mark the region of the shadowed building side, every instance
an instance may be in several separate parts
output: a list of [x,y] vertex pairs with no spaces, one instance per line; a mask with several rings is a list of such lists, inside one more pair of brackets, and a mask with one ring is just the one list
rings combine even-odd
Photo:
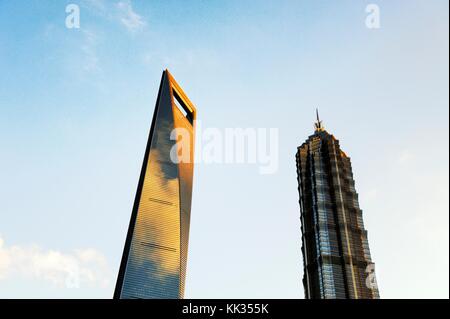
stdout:
[[355,189],[350,158],[340,149],[339,141],[325,130],[317,114],[317,121],[315,125],[315,133],[304,143],[298,148],[296,156],[297,170],[300,200],[302,241],[302,249],[304,269],[303,283],[305,291],[305,297],[309,299],[329,299],[340,298],[363,299],[379,298],[367,237],[367,232],[364,228],[361,209],[359,208],[358,195]]
[[163,73],[150,131],[130,222],[114,294],[114,298],[127,299],[151,299],[155,298],[174,299],[183,298],[185,283],[192,191],[195,130],[196,109],[168,71],[166,69]]

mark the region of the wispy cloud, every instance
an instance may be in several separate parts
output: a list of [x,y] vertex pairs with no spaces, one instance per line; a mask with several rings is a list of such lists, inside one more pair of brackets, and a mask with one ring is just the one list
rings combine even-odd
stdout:
[[96,42],[97,42],[95,33],[86,29],[82,31],[84,36],[83,42],[81,45],[81,49],[83,53],[83,61],[84,59],[83,67],[84,71],[88,72],[88,73],[101,71],[99,64],[99,60],[96,51]]
[[130,1],[128,0],[120,1],[116,5],[119,11],[119,19],[123,26],[125,26],[130,32],[134,32],[139,30],[145,27],[146,23],[140,15],[135,12]]
[[54,285],[69,288],[76,288],[84,285],[105,287],[109,285],[111,280],[111,272],[104,256],[96,250],[90,248],[76,250],[70,253],[65,253],[54,250],[47,250],[42,248],[37,245],[21,246],[16,245],[10,246],[5,245],[4,241],[0,236],[0,280],[10,278],[17,276],[39,279],[47,281]]
[[127,30],[132,33],[142,30],[147,24],[144,18],[135,11],[132,4],[131,0],[121,0],[115,3],[102,0],[84,0],[81,5],[94,14],[121,25]]
[[101,14],[104,14],[107,10],[106,4],[104,0],[84,0],[84,3],[89,9],[94,10]]

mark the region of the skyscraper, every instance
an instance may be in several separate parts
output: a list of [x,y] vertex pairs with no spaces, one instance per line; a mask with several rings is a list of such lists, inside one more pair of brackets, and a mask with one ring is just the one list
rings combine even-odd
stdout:
[[196,117],[196,109],[168,71],[163,72],[153,117],[136,194],[115,290],[114,298],[128,299],[133,298],[145,299],[156,298],[174,299],[183,298],[185,285],[193,176],[194,144],[194,125]]
[[305,297],[309,299],[347,298],[356,299],[364,299],[379,298],[379,294],[375,279],[374,268],[370,254],[367,237],[367,232],[364,228],[361,209],[359,208],[358,195],[355,189],[350,158],[340,149],[339,141],[325,130],[317,113],[317,121],[315,125],[315,132],[298,148],[296,156],[300,201],[302,238],[302,249],[304,269],[303,283],[305,291]]

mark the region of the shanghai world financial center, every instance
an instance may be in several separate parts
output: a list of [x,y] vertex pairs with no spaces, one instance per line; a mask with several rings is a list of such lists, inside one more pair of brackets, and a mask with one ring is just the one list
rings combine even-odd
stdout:
[[[167,70],[163,72],[143,162],[114,294],[116,299],[179,299],[184,297],[192,196],[196,108]],[[315,133],[298,148],[296,156],[300,211],[304,273],[303,282],[306,299],[331,299],[338,298],[367,299],[380,298],[372,270],[373,266],[368,245],[367,233],[364,227],[353,178],[350,159],[340,148],[337,140],[324,129],[318,117]]]
[[[129,299],[176,299],[183,298],[185,284],[191,205],[193,174],[194,129],[196,110],[194,106],[167,70],[163,72],[138,185],[115,290],[114,298]],[[187,141],[177,140],[182,135]],[[180,144],[186,148],[181,149]],[[181,152],[183,157],[178,157]]]

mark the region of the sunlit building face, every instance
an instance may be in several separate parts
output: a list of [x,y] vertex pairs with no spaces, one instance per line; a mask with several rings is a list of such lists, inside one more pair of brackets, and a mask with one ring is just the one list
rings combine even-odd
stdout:
[[363,299],[379,298],[374,271],[374,265],[371,260],[366,231],[363,224],[362,211],[359,207],[358,196],[355,189],[350,158],[340,149],[339,142],[334,136],[325,131],[318,118],[315,133],[304,143],[298,148],[296,157],[300,199],[302,238],[302,250],[304,265],[304,274],[303,281],[306,299],[331,299],[340,298]]
[[125,299],[146,299],[155,298],[174,299],[183,298],[186,273],[193,176],[194,144],[194,125],[196,117],[196,109],[167,70],[163,73],[138,186],[115,291],[114,297]]

